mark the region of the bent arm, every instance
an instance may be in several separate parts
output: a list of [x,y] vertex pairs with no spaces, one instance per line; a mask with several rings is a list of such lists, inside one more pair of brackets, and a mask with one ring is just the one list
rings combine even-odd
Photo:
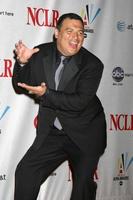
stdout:
[[54,108],[57,109],[61,110],[80,111],[84,109],[86,109],[85,108],[91,100],[96,94],[101,78],[103,70],[103,65],[101,64],[97,66],[92,70],[90,71],[89,69],[84,71],[81,75],[78,82],[76,91],[73,93],[67,93],[63,91],[58,91],[50,89],[48,89],[48,91],[44,95],[42,99],[42,106],[46,106],[49,105]]
[[17,93],[23,93],[25,90],[19,87],[18,84],[19,82],[23,82],[29,84],[31,84],[31,69],[30,62],[29,62],[22,67],[18,62],[17,60],[14,65],[13,73],[12,82],[14,88]]

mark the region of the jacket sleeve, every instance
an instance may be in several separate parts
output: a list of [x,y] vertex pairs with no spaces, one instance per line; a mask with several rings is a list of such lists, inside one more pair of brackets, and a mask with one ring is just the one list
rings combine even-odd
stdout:
[[[36,85],[35,78],[34,69],[33,71],[34,66],[34,62],[38,53],[34,53],[36,54],[33,54],[26,64],[25,64],[21,66],[19,62],[18,63],[17,58],[14,65],[13,73],[12,82],[14,88],[16,92],[20,92],[18,91],[24,92],[24,90],[27,94],[27,91],[26,90],[21,88],[18,86],[17,85],[18,82],[25,83],[29,85],[33,85],[32,86]],[[39,46],[35,46],[37,47],[33,47],[35,48],[39,48]]]
[[58,91],[50,89],[43,95],[41,104],[43,105],[41,106],[50,106],[55,109],[67,111],[67,110],[74,111],[80,111],[84,109],[96,94],[101,78],[103,70],[103,65],[101,62],[91,68],[91,71],[89,67],[88,67],[81,73],[77,86],[76,91],[73,93],[67,93],[63,91]]
[[31,68],[30,61],[26,64],[23,66],[21,66],[18,62],[17,60],[14,65],[13,73],[12,82],[14,88],[17,93],[25,93],[26,91],[26,90],[22,88],[17,85],[19,81],[20,82],[25,83],[30,85],[31,83]]

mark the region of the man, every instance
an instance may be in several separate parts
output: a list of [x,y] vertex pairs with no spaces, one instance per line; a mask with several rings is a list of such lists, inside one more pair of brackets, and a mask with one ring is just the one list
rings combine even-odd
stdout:
[[[74,13],[68,13],[61,16],[58,21],[54,33],[55,41],[50,43],[42,44],[32,50],[27,47],[20,40],[16,46],[15,52],[17,60],[14,67],[13,78],[13,83],[16,90],[27,91],[35,97],[39,99],[39,105],[37,135],[33,143],[23,158],[17,166],[15,180],[15,200],[36,200],[41,185],[54,170],[66,160],[70,163],[73,181],[73,187],[71,195],[71,200],[95,200],[96,196],[96,184],[93,180],[93,176],[97,166],[100,157],[104,152],[106,145],[106,123],[103,108],[96,94],[102,74],[103,66],[102,62],[95,56],[84,48],[82,46],[84,39],[84,25],[81,17]],[[65,58],[64,62],[59,62],[60,56]],[[62,66],[61,73],[57,70]]]

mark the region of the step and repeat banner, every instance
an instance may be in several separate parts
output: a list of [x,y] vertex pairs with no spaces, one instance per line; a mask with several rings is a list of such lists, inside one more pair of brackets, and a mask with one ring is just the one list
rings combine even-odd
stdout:
[[[97,200],[133,200],[133,108],[133,1],[131,0],[47,0],[25,0],[21,1],[1,0],[0,5],[0,200],[13,200],[14,186],[14,175],[16,166],[32,143],[35,137],[36,129],[38,105],[33,103],[34,101],[23,95],[16,94],[12,86],[12,75],[14,63],[14,47],[18,40],[22,40],[27,46],[32,47],[41,43],[52,41],[53,32],[59,16],[67,12],[74,12],[78,14],[83,18],[85,25],[85,37],[84,46],[90,51],[98,56],[104,64],[104,71],[98,94],[103,104],[105,110],[107,122],[107,147],[105,153],[101,158],[99,164],[95,173],[94,178],[98,185],[97,194]],[[41,187],[37,200],[69,200],[71,192],[72,184],[71,174],[68,163],[64,162],[59,168],[54,171]]]

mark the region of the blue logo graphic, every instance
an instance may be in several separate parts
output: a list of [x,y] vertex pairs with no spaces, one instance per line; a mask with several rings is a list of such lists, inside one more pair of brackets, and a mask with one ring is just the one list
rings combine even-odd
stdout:
[[115,80],[113,81],[120,82],[124,79],[124,71],[121,67],[117,67],[113,69],[112,74],[112,78]]
[[89,24],[90,23],[91,24],[95,19],[97,17],[101,10],[100,8],[96,9],[94,8],[94,4],[89,4],[91,5],[86,5],[86,10]]
[[128,158],[128,154],[126,151],[125,155],[123,152],[121,155],[119,159],[118,160],[118,176],[125,176],[127,172],[127,171],[132,163],[133,162],[133,158],[132,156],[129,160]]
[[118,21],[117,23],[117,27],[118,31],[122,32],[126,30],[126,23],[123,21]]
[[85,24],[85,25],[93,23],[93,22],[100,12],[102,10],[99,8],[95,8],[94,4],[88,4],[87,6],[86,4],[86,9],[82,9],[81,13],[81,17],[82,17]]
[[99,14],[101,10],[100,8],[97,8],[93,5],[95,4],[90,4],[86,5],[85,9],[82,9],[80,13],[81,16],[83,20],[85,28],[84,31],[85,32],[84,36],[85,38],[87,37],[87,33],[94,33],[94,29],[90,28],[89,25],[93,23],[96,18]]
[[4,109],[4,111],[3,109],[1,113],[0,111],[0,120],[2,120],[2,119],[6,114],[10,108],[10,106],[6,106]]

